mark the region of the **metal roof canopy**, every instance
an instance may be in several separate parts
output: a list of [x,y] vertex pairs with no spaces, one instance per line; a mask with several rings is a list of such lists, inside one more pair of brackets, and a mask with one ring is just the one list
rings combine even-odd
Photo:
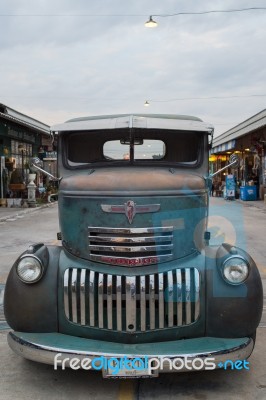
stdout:
[[50,135],[50,129],[49,125],[47,125],[33,118],[19,112],[1,103],[0,104],[0,118],[2,118],[19,124],[31,129],[38,131],[40,131],[45,134]]
[[202,131],[212,133],[213,131],[213,126],[204,122],[200,119],[196,117],[180,115],[158,114],[116,114],[114,115],[110,115],[96,116],[72,119],[62,124],[55,125],[51,127],[51,131],[55,132],[70,131],[95,130],[127,128],[165,129],[174,130]]
[[223,145],[249,133],[258,129],[266,126],[266,109],[265,109],[260,112],[227,131],[215,138],[214,137],[213,144],[213,152],[217,146]]

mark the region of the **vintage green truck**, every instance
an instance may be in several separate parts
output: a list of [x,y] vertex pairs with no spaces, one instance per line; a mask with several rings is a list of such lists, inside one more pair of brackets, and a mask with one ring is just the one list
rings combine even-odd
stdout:
[[[57,135],[58,149],[58,201],[61,245],[52,246],[39,243],[31,245],[17,260],[11,270],[6,285],[4,305],[6,319],[12,330],[8,336],[9,346],[18,354],[26,358],[60,367],[81,365],[86,369],[101,369],[105,377],[145,377],[178,370],[197,370],[207,366],[206,360],[211,357],[213,368],[219,368],[226,361],[246,360],[252,352],[262,311],[262,282],[255,263],[245,251],[229,243],[211,246],[208,225],[209,191],[208,156],[214,128],[198,118],[180,115],[122,114],[73,119],[52,128],[52,134]],[[32,168],[42,170],[39,159],[32,161]],[[160,364],[156,360],[168,359]],[[119,368],[112,368],[120,361]],[[229,166],[238,162],[233,159]]]

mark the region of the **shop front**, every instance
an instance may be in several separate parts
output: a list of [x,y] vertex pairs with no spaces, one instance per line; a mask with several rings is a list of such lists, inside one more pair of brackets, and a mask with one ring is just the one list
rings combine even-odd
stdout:
[[219,174],[215,177],[213,184],[217,186],[219,185],[222,189],[226,188],[226,178],[227,174],[232,175],[235,182],[235,198],[239,196],[241,200],[246,201],[263,200],[266,193],[266,158],[265,154],[266,146],[266,109],[228,131],[214,139],[213,147],[211,151],[210,160],[210,172],[213,173],[218,170],[222,162],[227,163],[231,154],[237,154],[240,160],[239,166],[225,173]]
[[5,105],[0,104],[0,192],[0,206],[20,206],[27,200],[28,194],[27,186],[29,182],[29,162],[32,157],[38,155],[39,150],[42,146],[43,141],[49,140],[51,143],[49,126],[42,123],[30,117],[20,113],[12,109]]

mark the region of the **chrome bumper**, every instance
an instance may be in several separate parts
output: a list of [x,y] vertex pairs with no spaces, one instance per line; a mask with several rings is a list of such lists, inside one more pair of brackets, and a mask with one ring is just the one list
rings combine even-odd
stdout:
[[[215,359],[216,368],[220,368],[219,364],[228,361],[233,362],[239,360],[245,360],[251,355],[254,345],[253,338],[228,339],[207,337],[166,342],[141,344],[126,344],[106,342],[95,340],[80,338],[57,333],[36,334],[16,332],[9,332],[8,337],[8,343],[11,349],[19,355],[27,359],[47,364],[55,365],[55,356],[61,353],[60,360],[65,359],[64,366],[69,367],[72,359],[78,359],[80,362],[85,359],[89,358],[93,360],[100,357],[121,359],[125,357],[129,359],[140,358],[146,358],[149,360],[153,358],[167,358],[171,360],[177,359],[188,360],[191,368],[184,367],[177,370],[171,369],[168,362],[163,363],[163,368],[159,368],[157,372],[188,372],[188,370],[199,370],[199,368],[194,368],[191,362],[196,359],[205,359],[210,356]],[[57,369],[60,369],[62,365],[58,365]],[[93,368],[98,370],[101,368]]]

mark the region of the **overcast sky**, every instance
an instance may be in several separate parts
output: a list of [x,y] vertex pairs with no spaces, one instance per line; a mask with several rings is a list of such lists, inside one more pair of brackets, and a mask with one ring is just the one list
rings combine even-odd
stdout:
[[[0,102],[50,125],[80,116],[120,113],[165,113],[194,115],[214,124],[216,136],[266,108],[266,10],[200,15],[182,15],[170,17],[153,17],[158,23],[158,28],[148,29],[143,26],[150,15],[237,9],[252,7],[266,7],[265,0],[99,0],[0,0]],[[143,107],[146,100],[150,102],[150,107]]]

